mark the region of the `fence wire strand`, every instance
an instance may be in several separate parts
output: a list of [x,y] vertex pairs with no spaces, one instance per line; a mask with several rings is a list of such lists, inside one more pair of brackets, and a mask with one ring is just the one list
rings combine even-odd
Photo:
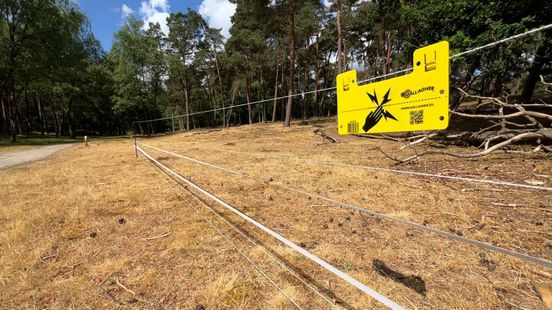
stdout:
[[[312,93],[336,90],[336,86],[303,92],[267,99],[259,100],[247,103],[225,107],[217,108],[168,117],[138,121],[134,121],[133,124],[138,124],[150,122],[175,119],[202,114],[221,111],[231,109],[262,103],[270,102],[288,98],[291,97],[303,96]],[[455,54],[448,58],[453,59],[501,44],[513,40],[532,34],[552,28],[552,24],[548,24],[508,37],[480,46]],[[412,67],[401,70],[358,81],[358,84],[369,82],[397,75],[411,71]]]
[[236,215],[247,221],[266,233],[270,235],[289,247],[302,255],[326,270],[332,273],[364,293],[376,300],[387,308],[401,310],[404,308],[385,296],[352,277],[315,255],[292,242],[278,233],[255,220],[201,187],[187,179],[170,168],[161,163],[146,152],[140,147],[140,146],[136,146],[136,149],[145,157],[156,164],[175,177],[184,182],[202,194],[208,197]]
[[[430,178],[435,178],[468,183],[477,183],[501,186],[527,189],[534,190],[552,191],[551,187],[540,186],[536,185],[524,184],[499,180],[485,179],[480,179],[461,176],[452,176],[439,174],[404,170],[370,166],[358,164],[353,164],[324,160],[310,159],[291,156],[279,156],[248,152],[222,149],[218,148],[205,148],[194,146],[195,149],[223,152],[238,154],[263,158],[269,158],[286,161],[300,161],[313,164],[328,165],[349,168],[369,170],[404,175],[409,175]],[[177,143],[167,143],[171,145],[180,145]]]
[[519,259],[526,262],[535,264],[552,270],[552,262],[546,259],[540,258],[505,248],[489,243],[469,238],[428,226],[409,221],[376,211],[356,206],[351,204],[326,197],[321,195],[315,194],[276,182],[270,182],[242,172],[229,169],[176,153],[162,149],[138,141],[139,144],[166,154],[205,166],[211,168],[254,180],[261,183],[278,187],[286,190],[291,191],[322,200],[332,204],[364,213],[377,217],[388,220],[441,236],[446,238],[456,240],[474,246],[487,250],[499,253]]
[[[234,249],[248,262],[252,265],[255,270],[264,277],[285,297],[298,309],[302,310],[303,308],[294,300],[279,286],[246,254],[234,243],[219,229],[201,212],[179,191],[176,193],[183,199],[185,203],[189,206],[213,229]],[[192,193],[178,182],[174,181],[173,186],[178,187],[183,190],[187,192],[192,196],[196,198]],[[151,163],[155,165],[155,163],[150,160]],[[167,178],[171,178],[168,175]],[[170,183],[167,179],[167,183]],[[161,169],[158,170],[162,171]]]

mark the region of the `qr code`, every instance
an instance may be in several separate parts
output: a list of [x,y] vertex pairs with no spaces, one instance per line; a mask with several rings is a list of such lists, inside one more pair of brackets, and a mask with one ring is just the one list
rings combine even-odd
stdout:
[[348,123],[348,133],[358,133],[359,127],[359,123],[356,121],[352,121]]
[[424,114],[422,113],[425,111],[421,110],[416,110],[418,111],[411,111],[410,114],[410,124],[413,125],[419,124],[423,124],[423,118]]

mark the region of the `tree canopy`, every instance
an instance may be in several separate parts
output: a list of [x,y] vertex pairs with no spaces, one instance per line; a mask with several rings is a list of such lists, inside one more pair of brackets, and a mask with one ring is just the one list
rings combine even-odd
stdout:
[[[141,20],[129,17],[117,32],[111,50],[106,53],[91,31],[88,19],[72,0],[5,0],[0,3],[0,69],[1,133],[13,137],[35,133],[62,135],[93,134],[105,135],[124,134],[131,130],[147,133],[207,126],[224,126],[257,122],[278,121],[334,114],[336,110],[335,93],[323,91],[256,104],[250,102],[327,88],[335,85],[335,77],[341,70],[358,69],[360,77],[367,78],[410,67],[412,53],[416,48],[442,40],[450,41],[453,54],[548,23],[552,12],[552,3],[537,1],[459,1],[333,0],[328,7],[318,0],[282,0],[270,1],[232,0],[236,7],[229,38],[223,38],[220,29],[214,29],[194,10],[172,13],[168,19],[169,34],[165,35],[158,24],[144,25]],[[539,33],[454,59],[451,68],[451,84],[471,90],[481,96],[501,96],[506,93],[528,103],[538,89],[538,77],[552,72],[551,30]],[[132,125],[135,121],[171,117],[176,115],[189,115],[162,122]],[[458,106],[460,95],[451,100],[451,107]],[[206,109],[213,113],[195,114]]]

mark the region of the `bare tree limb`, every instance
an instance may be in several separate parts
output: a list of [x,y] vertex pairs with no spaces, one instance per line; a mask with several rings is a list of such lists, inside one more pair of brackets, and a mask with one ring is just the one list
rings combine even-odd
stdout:
[[329,135],[321,129],[319,128],[318,128],[313,131],[314,133],[323,137],[323,141],[328,140],[334,143],[339,143],[340,141],[333,137]]
[[380,149],[381,152],[387,157],[399,163],[404,163],[412,161],[417,159],[422,156],[431,155],[443,155],[450,156],[458,158],[471,158],[482,157],[488,155],[493,152],[510,144],[525,140],[531,140],[545,137],[545,135],[541,133],[537,132],[527,132],[516,135],[509,139],[499,143],[480,152],[468,154],[460,154],[448,152],[440,151],[427,151],[417,154],[411,156],[404,159],[394,158],[386,154]]
[[541,83],[547,86],[552,86],[552,83],[548,82],[545,81],[543,75],[540,75],[540,77]]
[[531,111],[522,111],[504,115],[490,115],[472,114],[468,114],[454,111],[450,111],[450,113],[460,116],[468,118],[483,119],[492,120],[492,119],[496,120],[509,119],[525,116],[529,116],[548,120],[552,122],[552,115],[550,115],[543,113]]
[[547,103],[539,104],[532,104],[520,103],[510,104],[502,101],[497,98],[493,97],[490,97],[474,95],[468,93],[462,89],[461,88],[457,88],[457,90],[463,94],[466,97],[472,98],[480,100],[488,100],[488,102],[485,102],[478,104],[478,107],[489,104],[494,104],[500,106],[506,107],[517,108],[518,106],[525,107],[551,107],[552,105],[546,104]]
[[125,286],[119,281],[118,277],[115,277],[115,281],[116,285],[120,287],[124,290],[132,295],[135,300],[143,302],[155,307],[157,307],[163,309],[162,305],[159,303],[150,302],[150,301],[137,297],[137,295],[136,293]]
[[157,236],[156,236],[145,238],[144,239],[145,241],[149,241],[163,238],[167,237],[171,235],[171,232],[168,232],[161,235]]
[[413,146],[417,144],[421,143],[433,137],[437,136],[437,133],[433,133],[428,135],[423,136],[420,138],[411,142],[400,147],[401,150],[409,146]]

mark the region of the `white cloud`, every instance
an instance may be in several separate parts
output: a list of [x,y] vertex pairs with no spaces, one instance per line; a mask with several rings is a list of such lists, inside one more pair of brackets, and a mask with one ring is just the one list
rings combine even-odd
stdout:
[[142,1],[140,7],[139,11],[143,21],[144,21],[144,27],[146,30],[149,26],[149,23],[159,23],[161,27],[161,30],[166,36],[169,32],[169,30],[166,19],[170,16],[169,11],[170,7],[167,0],[148,0],[146,1]]
[[222,35],[227,38],[230,36],[229,31],[231,25],[231,17],[235,14],[236,5],[232,3],[227,0],[203,0],[199,8],[199,14],[203,16],[208,22],[210,27],[222,29]]
[[126,19],[127,18],[131,15],[134,14],[134,10],[130,8],[130,7],[125,4],[123,4],[120,10],[121,10],[122,14],[122,19]]

